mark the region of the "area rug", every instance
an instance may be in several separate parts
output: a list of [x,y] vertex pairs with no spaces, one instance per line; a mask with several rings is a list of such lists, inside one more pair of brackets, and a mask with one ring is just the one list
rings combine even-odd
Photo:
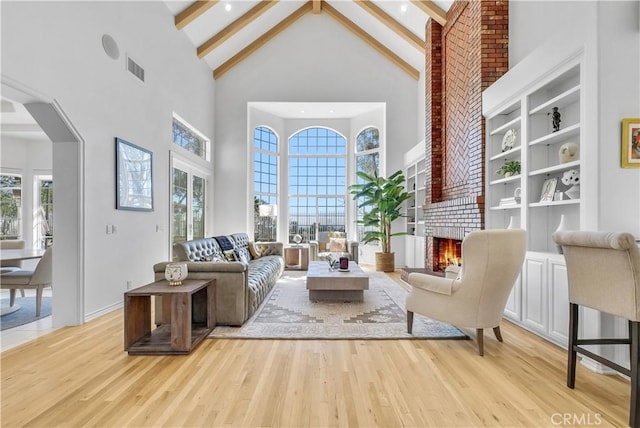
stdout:
[[370,272],[369,290],[365,290],[363,302],[332,303],[310,301],[306,287],[306,272],[286,271],[253,316],[241,327],[217,326],[208,337],[215,338],[297,339],[469,339],[462,331],[450,325],[414,314],[413,334],[408,334],[406,324],[405,299],[408,293],[405,289],[383,273],[377,272]]
[[[41,313],[39,317],[36,317],[36,296],[31,296],[29,297],[17,297],[15,303],[21,307],[18,310],[9,314],[0,317],[0,331],[16,327],[36,321],[40,319],[51,315],[51,297],[47,296],[42,297]],[[9,299],[1,299],[0,302],[2,306],[9,306]]]

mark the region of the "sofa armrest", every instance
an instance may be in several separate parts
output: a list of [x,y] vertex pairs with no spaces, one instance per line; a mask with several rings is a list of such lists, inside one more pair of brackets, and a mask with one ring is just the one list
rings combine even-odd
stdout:
[[359,242],[357,241],[348,241],[347,245],[348,251],[351,255],[351,259],[356,263],[358,263],[359,257]]
[[262,255],[266,256],[269,255],[275,255],[284,256],[284,244],[281,242],[255,242]]
[[[241,262],[184,262],[187,266],[187,270],[189,273],[194,272],[245,272],[248,268],[248,264]],[[171,263],[173,262],[162,262],[154,264],[154,273],[164,273],[167,264]]]
[[319,245],[317,241],[313,240],[314,241],[309,241],[309,260],[312,261],[317,261],[318,257]]

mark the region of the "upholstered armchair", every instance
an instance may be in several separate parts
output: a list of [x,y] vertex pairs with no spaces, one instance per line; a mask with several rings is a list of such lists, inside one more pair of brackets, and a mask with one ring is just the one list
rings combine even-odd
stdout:
[[525,231],[517,228],[507,230],[486,230],[471,232],[464,239],[462,245],[462,268],[456,278],[449,278],[417,273],[410,273],[407,280],[412,287],[406,299],[407,321],[408,332],[412,333],[412,328],[414,312],[430,318],[449,323],[458,327],[476,328],[478,351],[480,355],[484,355],[483,338],[483,329],[492,328],[498,341],[503,342],[500,330],[500,325],[507,299],[523,265],[525,254]]
[[[640,251],[633,235],[626,233],[618,233],[579,231],[559,231],[552,234],[553,240],[562,248],[567,268],[569,299],[569,331],[568,354],[567,385],[572,390],[575,386],[577,352],[629,377],[631,385],[629,427],[640,427],[640,398],[638,394],[640,385]],[[579,326],[579,305],[624,318],[628,320],[628,338],[578,338]],[[593,348],[587,349],[583,345],[630,345],[630,370],[593,352]]]
[[310,260],[328,260],[330,257],[337,258],[345,256],[356,263],[358,263],[358,242],[347,240],[345,232],[319,232],[318,241],[309,241],[310,253]]

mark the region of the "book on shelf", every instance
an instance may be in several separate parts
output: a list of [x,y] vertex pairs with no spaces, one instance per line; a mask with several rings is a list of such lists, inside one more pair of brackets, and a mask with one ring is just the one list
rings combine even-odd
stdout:
[[503,207],[504,206],[515,206],[519,204],[520,202],[520,198],[518,197],[507,197],[505,198],[501,198],[499,204],[499,206]]

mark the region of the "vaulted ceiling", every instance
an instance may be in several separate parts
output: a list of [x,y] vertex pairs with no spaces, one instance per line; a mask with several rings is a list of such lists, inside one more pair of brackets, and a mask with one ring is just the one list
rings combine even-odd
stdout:
[[424,39],[425,25],[428,19],[433,19],[443,25],[446,21],[446,13],[453,0],[430,1],[420,0],[330,0],[230,0],[178,1],[166,0],[167,6],[175,18],[176,28],[184,32],[194,44],[194,54],[208,63],[213,71],[214,78],[219,78],[241,61],[252,54],[305,15],[324,15],[334,19],[380,54],[416,79],[424,67]]

